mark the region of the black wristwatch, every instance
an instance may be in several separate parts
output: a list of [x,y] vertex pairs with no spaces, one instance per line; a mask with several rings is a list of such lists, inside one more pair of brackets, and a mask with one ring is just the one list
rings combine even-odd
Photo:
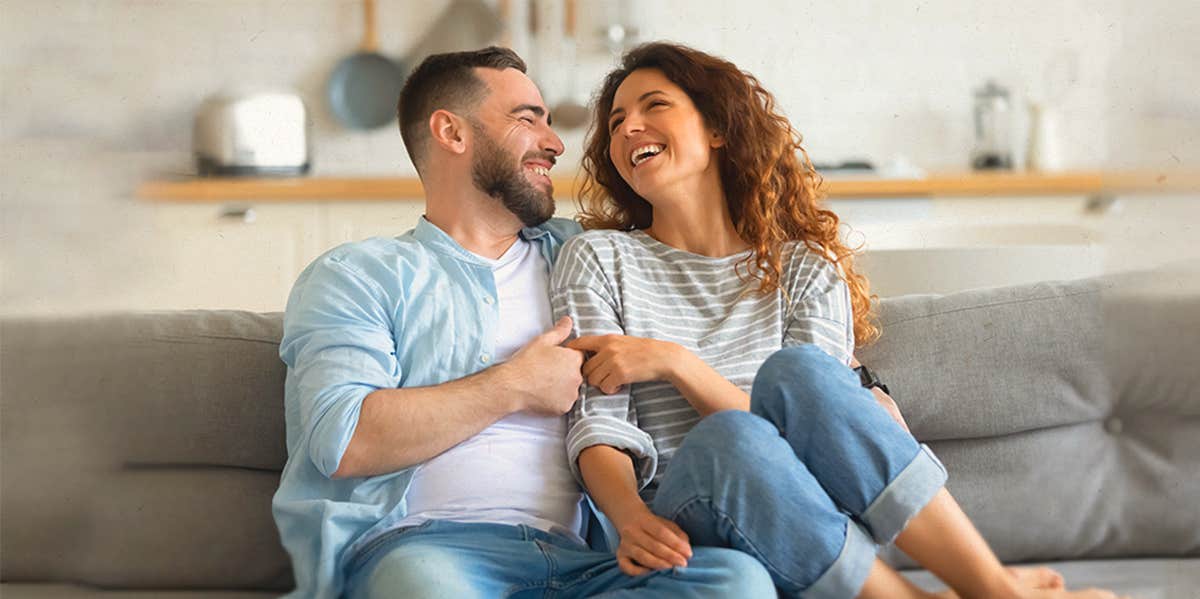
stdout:
[[886,394],[891,395],[888,387],[871,371],[865,365],[861,365],[853,369],[859,376],[861,385],[865,388],[869,389],[874,387],[878,387]]

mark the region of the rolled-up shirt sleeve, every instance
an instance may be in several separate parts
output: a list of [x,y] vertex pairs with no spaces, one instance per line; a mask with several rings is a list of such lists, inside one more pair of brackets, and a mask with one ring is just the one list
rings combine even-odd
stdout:
[[[625,452],[632,458],[640,489],[645,487],[653,477],[657,467],[657,453],[651,436],[639,428],[636,408],[626,387],[614,394],[606,394],[586,383],[581,386],[578,399],[567,417],[566,448],[571,469],[578,480],[583,483],[578,466],[578,457],[583,450],[594,445],[608,445]],[[551,301],[555,319],[570,315],[573,322],[573,337],[612,334],[625,334],[621,321],[616,286],[607,278],[597,251],[580,236],[567,241],[559,255],[551,281]]]
[[851,364],[854,347],[853,314],[849,288],[840,275],[838,267],[815,252],[798,250],[793,255],[798,262],[793,269],[793,278],[790,282],[791,305],[783,345],[787,347],[802,344],[813,344],[844,364]]
[[289,299],[284,319],[284,332],[279,354],[288,367],[288,384],[294,392],[288,395],[287,418],[298,425],[296,436],[289,434],[288,444],[289,456],[304,450],[318,471],[329,478],[336,471],[355,430],[364,398],[376,389],[397,387],[402,379],[392,329],[394,315],[381,288],[349,264],[327,255],[313,264],[301,275]]

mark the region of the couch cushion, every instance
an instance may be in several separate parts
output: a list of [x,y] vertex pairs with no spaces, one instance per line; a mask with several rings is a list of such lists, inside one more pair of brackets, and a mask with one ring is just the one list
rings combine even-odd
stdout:
[[[882,302],[883,335],[878,343],[858,354],[890,387],[915,436],[931,445],[949,468],[949,489],[1004,561],[1144,556],[1200,556],[1200,381],[1200,275],[1192,269],[961,292],[945,296],[907,296]],[[884,555],[895,564],[912,565],[892,547]]]
[[270,501],[285,459],[282,395],[284,368],[277,355],[282,315],[219,311],[190,311],[73,317],[62,319],[7,319],[0,323],[0,399],[3,411],[0,462],[4,477],[0,508],[3,560],[0,575],[4,581],[69,581],[110,587],[290,588],[290,568],[270,515]]
[[[1196,599],[1200,594],[1200,559],[1138,559],[1134,560],[1107,560],[1062,562],[1040,564],[1052,567],[1062,573],[1069,589],[1096,588],[1109,589],[1122,596],[1136,597],[1140,599]],[[927,571],[903,573],[911,580],[929,591],[939,591],[945,589],[944,585]]]

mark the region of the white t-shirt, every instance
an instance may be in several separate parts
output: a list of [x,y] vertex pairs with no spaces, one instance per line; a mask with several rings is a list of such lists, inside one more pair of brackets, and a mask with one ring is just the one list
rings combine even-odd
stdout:
[[[581,491],[569,467],[564,444],[565,417],[515,412],[416,468],[406,497],[410,513],[397,526],[411,526],[433,519],[444,520],[528,525],[542,530],[563,533],[582,542],[578,534],[582,524]],[[520,238],[497,260],[491,261],[498,296],[499,322],[495,347],[495,363],[502,362],[552,326],[547,263],[535,245]]]

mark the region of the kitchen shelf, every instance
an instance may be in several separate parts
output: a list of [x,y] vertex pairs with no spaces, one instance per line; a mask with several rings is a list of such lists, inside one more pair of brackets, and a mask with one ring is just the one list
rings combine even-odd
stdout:
[[[825,179],[823,184],[827,197],[833,199],[876,198],[906,198],[928,196],[1029,196],[1082,195],[1100,197],[1134,193],[1165,193],[1200,190],[1200,172],[1147,171],[1115,172],[1078,171],[1054,173],[1011,172],[997,173],[954,173],[934,174],[923,178],[841,177]],[[390,201],[423,199],[423,189],[419,180],[411,177],[315,177],[293,178],[192,178],[187,179],[147,181],[137,189],[137,198],[147,201],[193,203],[238,201],[269,202],[352,200]],[[568,199],[575,197],[581,180],[576,177],[553,178],[557,198]]]

